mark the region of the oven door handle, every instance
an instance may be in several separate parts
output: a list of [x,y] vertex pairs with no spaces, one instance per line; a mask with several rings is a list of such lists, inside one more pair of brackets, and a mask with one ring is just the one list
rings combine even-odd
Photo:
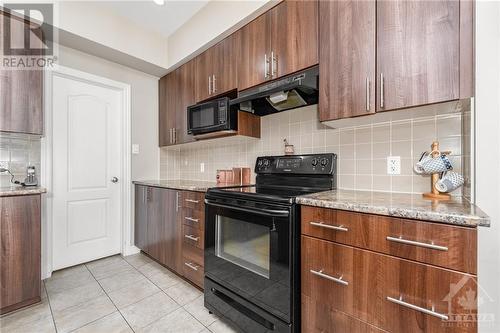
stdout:
[[217,207],[235,210],[249,213],[261,215],[265,216],[282,217],[288,217],[290,214],[289,210],[277,210],[271,209],[255,208],[249,209],[251,208],[246,208],[227,205],[214,202],[207,199],[205,199],[205,204],[206,204]]

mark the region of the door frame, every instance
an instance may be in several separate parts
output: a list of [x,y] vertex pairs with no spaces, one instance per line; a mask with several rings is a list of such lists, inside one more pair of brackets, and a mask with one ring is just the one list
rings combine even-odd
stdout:
[[50,277],[53,269],[53,174],[53,113],[52,106],[53,78],[57,76],[95,84],[118,91],[122,94],[122,109],[118,120],[121,125],[119,129],[120,133],[121,155],[121,189],[120,232],[121,254],[126,255],[140,252],[132,243],[131,236],[132,232],[131,219],[132,198],[131,165],[131,86],[126,83],[116,81],[78,70],[58,65],[54,69],[45,71],[44,80],[44,136],[41,141],[41,182],[47,190],[47,194],[43,196],[42,213],[42,279]]

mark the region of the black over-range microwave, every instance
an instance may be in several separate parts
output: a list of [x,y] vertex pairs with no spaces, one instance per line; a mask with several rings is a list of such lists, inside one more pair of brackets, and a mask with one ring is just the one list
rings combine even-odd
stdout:
[[229,131],[237,131],[237,109],[230,110],[230,100],[227,96],[213,100],[187,107],[187,113],[188,133],[195,136],[202,136],[212,132]]

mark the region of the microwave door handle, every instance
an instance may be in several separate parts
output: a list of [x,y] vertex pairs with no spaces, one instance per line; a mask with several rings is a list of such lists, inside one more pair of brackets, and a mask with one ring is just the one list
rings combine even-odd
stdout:
[[249,209],[249,208],[238,207],[216,203],[207,199],[205,199],[205,203],[212,206],[229,209],[255,214],[266,216],[279,217],[286,217],[290,215],[290,212],[287,210],[278,210],[258,208]]

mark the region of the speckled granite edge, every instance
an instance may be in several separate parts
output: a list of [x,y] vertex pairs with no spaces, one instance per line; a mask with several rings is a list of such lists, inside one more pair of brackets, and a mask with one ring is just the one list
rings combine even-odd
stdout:
[[[386,206],[378,204],[372,204],[365,202],[354,202],[338,201],[334,198],[330,199],[316,199],[306,195],[297,198],[297,203],[304,205],[344,210],[356,212],[373,214],[412,219],[429,221],[455,225],[471,227],[481,226],[486,227],[490,227],[490,218],[477,207],[470,203],[464,203],[463,206],[470,206],[470,210],[475,211],[475,214],[464,213],[453,209],[457,207],[450,206],[449,211],[434,211],[425,208],[408,206],[407,208],[403,207]],[[447,204],[441,203],[442,207]]]
[[4,188],[0,188],[0,197],[17,196],[30,195],[41,194],[46,193],[46,189],[42,187],[18,187],[10,188],[12,187],[8,187]]
[[138,181],[132,181],[133,184],[164,188],[180,190],[192,191],[199,192],[207,192],[208,189],[212,187],[216,187],[216,183],[214,182],[195,181],[183,180],[140,180]]

